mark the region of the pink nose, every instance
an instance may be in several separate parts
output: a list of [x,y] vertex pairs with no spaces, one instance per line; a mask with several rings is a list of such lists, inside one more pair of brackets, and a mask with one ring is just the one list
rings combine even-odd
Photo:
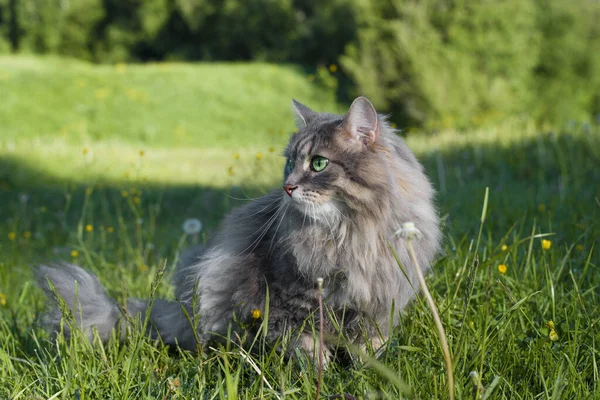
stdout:
[[294,190],[296,190],[298,187],[299,186],[287,184],[283,186],[284,191],[291,197]]

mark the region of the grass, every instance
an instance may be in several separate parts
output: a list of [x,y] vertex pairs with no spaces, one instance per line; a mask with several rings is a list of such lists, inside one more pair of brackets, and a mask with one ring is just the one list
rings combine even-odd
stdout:
[[[0,298],[0,398],[278,398],[297,399],[314,398],[317,371],[303,363],[288,362],[269,350],[251,354],[233,344],[201,355],[161,347],[135,330],[125,343],[89,344],[77,336],[53,344],[36,324],[46,302],[33,283],[29,266],[46,260],[65,259],[74,261],[95,272],[119,303],[125,296],[148,297],[156,274],[166,264],[166,275],[156,295],[171,296],[168,279],[179,249],[195,241],[181,232],[183,220],[196,216],[205,224],[199,241],[207,239],[227,210],[279,183],[283,160],[275,154],[285,145],[285,133],[293,129],[288,103],[294,95],[319,111],[341,111],[329,91],[313,84],[297,68],[258,64],[201,65],[179,64],[101,67],[55,58],[1,57],[0,62]],[[410,135],[407,140],[424,164],[439,192],[438,203],[445,222],[444,254],[427,280],[443,321],[452,355],[457,398],[555,399],[560,398],[593,399],[599,391],[600,300],[597,240],[600,233],[600,128],[577,126],[550,133],[523,124],[482,132],[444,132],[434,136]],[[445,366],[431,313],[421,297],[403,315],[379,364],[335,363],[322,375],[321,398],[346,393],[361,398],[426,398],[447,398]],[[474,391],[473,370],[487,392]],[[490,188],[487,212],[482,216],[485,187]]]

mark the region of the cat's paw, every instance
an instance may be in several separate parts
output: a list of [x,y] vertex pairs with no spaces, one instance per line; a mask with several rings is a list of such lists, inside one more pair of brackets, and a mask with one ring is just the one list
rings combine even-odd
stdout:
[[[321,347],[319,341],[319,334],[317,333],[314,334],[310,333],[302,333],[298,339],[295,347],[300,350],[304,355],[308,357],[314,366],[318,368],[320,362],[320,358]],[[322,345],[323,368],[326,369],[328,364],[332,359],[333,355],[331,351],[327,345]]]

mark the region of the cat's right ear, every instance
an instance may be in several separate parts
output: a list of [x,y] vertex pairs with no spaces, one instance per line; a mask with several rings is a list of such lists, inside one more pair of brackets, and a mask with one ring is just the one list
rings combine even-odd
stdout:
[[292,102],[292,109],[294,113],[294,116],[297,128],[300,129],[305,128],[309,122],[316,113],[308,107],[293,99]]

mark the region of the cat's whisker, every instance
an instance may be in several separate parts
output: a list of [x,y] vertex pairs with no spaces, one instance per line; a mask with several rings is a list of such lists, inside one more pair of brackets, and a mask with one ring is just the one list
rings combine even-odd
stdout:
[[224,194],[228,197],[235,200],[246,201],[252,201],[261,199],[264,196],[252,197],[248,196],[244,191],[243,188],[239,188],[242,193],[245,197],[246,198],[238,198],[230,195],[226,193]]
[[275,213],[259,228],[255,231],[257,232],[261,231],[257,238],[247,247],[237,255],[241,255],[247,253],[246,255],[251,254],[261,241],[277,218],[282,209],[282,204],[279,204],[279,207]]
[[335,241],[335,233],[334,235],[333,229],[325,213],[323,213],[323,217],[325,220],[328,226],[332,237],[332,241],[336,242]]
[[273,246],[274,241],[277,236],[277,233],[286,214],[289,207],[289,204],[287,204],[283,213],[281,216],[280,220],[273,235],[269,249],[268,254],[271,254],[271,250]]
[[256,212],[243,217],[244,219],[252,217],[260,214],[268,208],[273,205],[279,205],[276,203],[280,203],[282,201],[279,199],[277,199],[273,201],[264,206],[263,208],[257,211]]

